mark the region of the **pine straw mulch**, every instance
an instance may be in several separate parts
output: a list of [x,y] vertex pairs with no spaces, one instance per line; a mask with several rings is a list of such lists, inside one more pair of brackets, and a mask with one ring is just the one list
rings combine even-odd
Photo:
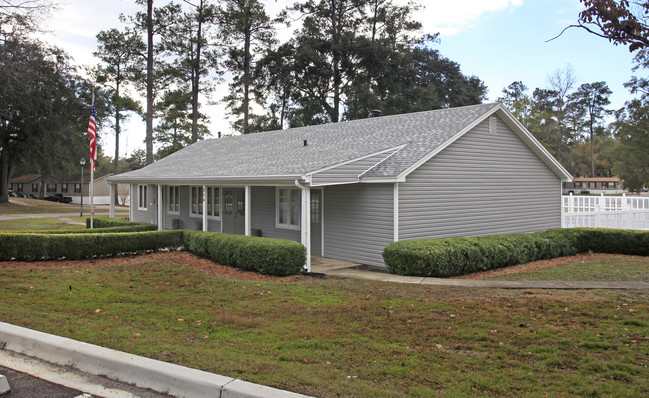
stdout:
[[587,261],[595,259],[608,258],[646,258],[639,256],[633,256],[617,254],[595,253],[585,253],[577,255],[561,257],[547,260],[543,260],[497,269],[481,272],[455,277],[457,279],[484,279],[497,276],[522,273],[540,270],[563,265],[570,263]]
[[[212,274],[227,278],[251,281],[282,282],[294,282],[315,280],[313,276],[299,274],[285,277],[279,277],[264,275],[254,272],[240,270],[236,268],[220,265],[208,259],[202,258],[185,251],[169,251],[137,254],[87,260],[72,261],[68,260],[40,261],[0,261],[0,270],[7,269],[28,269],[32,270],[101,267],[108,267],[132,265],[139,265],[152,263],[171,262],[185,265]],[[568,263],[586,261],[601,258],[618,258],[643,257],[613,254],[595,253],[586,253],[577,255],[563,257],[547,260],[542,260],[519,265],[456,277],[458,279],[483,279],[495,276],[528,272],[564,265]]]
[[252,281],[277,282],[292,282],[313,280],[313,277],[304,275],[296,275],[284,277],[278,277],[265,275],[254,272],[240,270],[236,268],[220,265],[208,259],[202,258],[186,251],[170,251],[168,252],[157,252],[128,255],[123,255],[112,257],[73,261],[67,260],[43,261],[0,261],[0,270],[7,269],[28,269],[32,270],[78,268],[105,267],[111,267],[165,262],[182,264],[212,274],[232,279]]

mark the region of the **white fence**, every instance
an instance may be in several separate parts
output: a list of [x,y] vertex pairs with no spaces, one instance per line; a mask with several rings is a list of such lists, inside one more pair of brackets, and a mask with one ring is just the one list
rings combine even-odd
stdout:
[[649,197],[605,196],[571,196],[562,196],[562,228],[569,228],[580,227],[649,230]]

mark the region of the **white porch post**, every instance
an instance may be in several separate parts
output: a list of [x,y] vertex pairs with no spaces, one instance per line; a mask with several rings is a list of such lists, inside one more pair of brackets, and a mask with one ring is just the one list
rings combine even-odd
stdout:
[[133,185],[129,183],[129,221],[133,221],[134,208],[135,204],[133,193],[134,193]]
[[115,198],[116,184],[110,184],[110,201],[109,214],[109,218],[114,219],[115,217]]
[[163,230],[163,220],[162,222],[163,214],[162,185],[158,184],[157,189],[157,219],[158,229],[159,231]]
[[310,238],[311,234],[311,230],[310,194],[310,190],[308,186],[302,186],[302,204],[301,221],[302,243],[306,249],[306,271],[311,273],[311,245]]
[[202,188],[202,205],[203,209],[202,220],[202,230],[204,231],[208,231],[207,210],[207,189],[206,185],[203,185]]
[[251,218],[250,214],[251,202],[251,189],[250,185],[245,185],[245,211],[244,209],[245,217],[245,235],[250,237],[251,233]]

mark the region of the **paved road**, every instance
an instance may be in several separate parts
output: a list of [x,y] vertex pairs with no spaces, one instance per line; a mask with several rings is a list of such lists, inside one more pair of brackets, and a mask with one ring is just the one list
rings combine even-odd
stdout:
[[55,398],[73,398],[82,396],[82,392],[56,384],[22,373],[0,366],[0,374],[4,375],[7,379],[11,389],[9,393],[1,397],[4,398],[36,398],[40,397]]

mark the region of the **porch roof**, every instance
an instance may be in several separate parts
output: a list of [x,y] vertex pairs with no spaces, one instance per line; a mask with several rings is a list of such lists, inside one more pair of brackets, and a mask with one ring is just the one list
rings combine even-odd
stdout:
[[182,181],[205,181],[260,180],[286,181],[300,177],[305,178],[311,174],[383,152],[390,153],[362,172],[363,179],[395,179],[449,144],[485,118],[499,110],[506,116],[510,114],[498,102],[463,107],[380,117],[260,133],[202,140],[144,168],[108,178],[109,182]]

